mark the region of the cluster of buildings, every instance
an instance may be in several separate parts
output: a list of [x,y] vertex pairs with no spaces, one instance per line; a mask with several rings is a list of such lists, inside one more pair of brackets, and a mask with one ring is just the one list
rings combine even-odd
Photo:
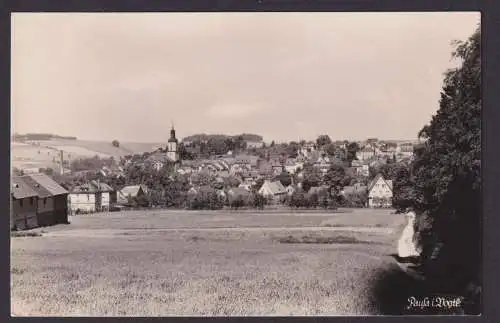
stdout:
[[[332,165],[343,165],[354,175],[360,178],[368,178],[370,174],[370,167],[380,166],[389,159],[397,161],[404,159],[411,159],[413,154],[413,143],[389,144],[373,140],[364,143],[356,155],[357,159],[348,165],[344,162],[347,152],[345,144],[338,147],[333,155],[328,154],[313,142],[301,142],[297,156],[293,158],[282,153],[268,152],[265,157],[258,156],[247,153],[235,155],[230,151],[224,155],[214,156],[208,159],[186,160],[181,161],[177,150],[178,142],[172,127],[167,147],[166,152],[157,152],[150,155],[142,165],[151,164],[157,171],[161,171],[166,164],[175,163],[175,172],[189,176],[191,186],[190,193],[213,192],[224,197],[247,196],[260,179],[264,184],[257,191],[271,200],[278,200],[285,196],[302,189],[300,180],[303,176],[303,169],[306,164],[311,166],[324,175]],[[368,196],[368,207],[389,206],[392,195],[392,182],[379,175],[366,185],[359,183],[345,187],[343,191],[346,195],[365,192]],[[220,189],[213,188],[207,185],[196,185],[190,180],[201,174],[214,178],[220,185]],[[287,173],[299,179],[299,183],[293,183],[285,187],[276,177],[283,173]],[[236,187],[228,186],[229,178],[236,178],[240,184]],[[246,147],[262,147],[261,142],[252,143]],[[313,187],[308,194],[324,188]]]
[[375,141],[364,144],[361,148],[356,154],[357,159],[362,162],[364,161],[381,159],[384,158],[393,158],[397,161],[413,157],[414,145],[410,142],[406,143],[394,144],[380,143],[382,142]]
[[[301,143],[295,158],[269,150],[265,157],[248,154],[234,154],[230,152],[224,155],[214,156],[208,159],[188,160],[180,160],[175,129],[171,128],[166,151],[151,153],[140,165],[144,166],[148,164],[159,172],[168,164],[174,164],[175,172],[187,176],[190,180],[191,188],[187,194],[215,193],[230,200],[237,198],[248,199],[258,182],[263,183],[256,191],[271,201],[277,201],[302,189],[303,170],[306,165],[314,168],[323,176],[334,164],[346,166],[350,172],[360,178],[368,178],[370,174],[370,167],[389,159],[397,159],[412,158],[413,150],[412,144],[388,145],[374,141],[366,143],[357,153],[357,159],[347,166],[344,160],[348,149],[341,145],[331,156],[311,142]],[[148,188],[143,185],[127,186],[118,191],[103,182],[93,181],[72,187],[68,191],[46,175],[40,173],[13,177],[11,199],[11,229],[24,229],[67,222],[69,214],[89,213],[109,211],[115,206],[126,204],[130,198],[148,195]],[[379,174],[365,186],[363,181],[344,187],[341,193],[347,196],[354,194],[366,194],[368,198],[367,207],[390,207],[393,187],[391,181]],[[218,186],[196,185],[193,180],[197,175],[205,175],[215,180]],[[126,174],[124,168],[130,160],[122,166],[117,166],[113,169],[104,168],[99,171],[105,176]],[[278,179],[281,174],[291,174],[292,182],[287,187]],[[326,186],[310,187],[307,194],[317,194],[328,189]],[[247,148],[262,148],[261,142],[247,143]],[[235,178],[239,184],[231,184]]]

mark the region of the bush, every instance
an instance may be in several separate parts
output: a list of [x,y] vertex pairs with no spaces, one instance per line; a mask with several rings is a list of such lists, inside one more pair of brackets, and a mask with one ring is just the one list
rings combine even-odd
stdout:
[[260,194],[256,193],[252,195],[251,204],[252,207],[260,209],[263,209],[264,207],[267,203],[267,199],[263,196]]
[[200,193],[193,195],[188,198],[187,205],[188,209],[199,210],[203,209],[208,210],[215,210],[222,209],[224,205],[224,200],[220,197],[215,193]]
[[289,196],[287,205],[293,208],[309,207],[309,201],[305,193],[301,192],[295,192],[290,196]]
[[346,194],[344,197],[344,204],[346,207],[361,208],[365,207],[368,200],[368,196],[367,193],[354,193],[350,194]]
[[236,208],[244,207],[246,204],[242,196],[237,196],[237,197],[231,200],[230,203],[229,202],[231,208]]

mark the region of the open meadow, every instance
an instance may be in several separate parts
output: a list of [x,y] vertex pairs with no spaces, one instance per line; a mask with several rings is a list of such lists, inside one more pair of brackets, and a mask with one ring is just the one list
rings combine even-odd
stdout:
[[392,210],[377,210],[361,209],[329,213],[285,212],[176,211],[162,210],[135,211],[70,217],[71,224],[35,229],[33,236],[11,238],[11,315],[114,316],[226,315],[365,315],[380,313],[372,292],[373,282],[381,270],[394,270],[396,266],[390,254],[395,253],[397,240],[405,222],[402,216],[394,214]]
[[154,151],[160,147],[165,147],[165,143],[140,143],[126,142],[120,143],[120,147],[116,147],[112,146],[111,142],[97,141],[57,139],[59,140],[54,140],[38,141],[39,146],[15,142],[11,142],[11,150],[10,150],[12,166],[20,169],[31,168],[58,168],[57,163],[60,157],[60,150],[64,152],[66,158],[71,155],[71,159],[86,158],[91,158],[95,156],[102,158],[108,158],[112,156],[117,159],[124,156],[132,154],[140,154]]

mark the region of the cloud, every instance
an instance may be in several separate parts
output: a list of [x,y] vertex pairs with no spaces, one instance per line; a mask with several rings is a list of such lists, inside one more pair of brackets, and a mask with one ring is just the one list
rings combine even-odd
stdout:
[[258,104],[231,104],[226,103],[222,104],[216,104],[210,107],[207,111],[206,115],[210,117],[217,118],[242,118],[252,116],[260,112],[264,109],[262,105]]

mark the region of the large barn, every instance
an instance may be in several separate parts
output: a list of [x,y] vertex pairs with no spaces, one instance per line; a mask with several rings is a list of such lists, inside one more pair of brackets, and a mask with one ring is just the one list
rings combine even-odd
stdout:
[[68,192],[51,178],[44,174],[32,174],[21,176],[13,176],[11,180],[12,184],[11,195],[11,229],[18,230],[30,229],[40,226],[48,226],[63,223],[68,223]]
[[38,226],[37,217],[37,201],[38,199],[37,194],[20,176],[13,176],[12,179],[11,195],[10,226],[11,230],[21,230],[30,229]]
[[50,221],[43,225],[50,225],[64,223],[68,223],[68,191],[61,186],[50,177],[42,173],[37,174],[32,174],[28,176],[37,186],[42,187],[49,192],[52,201],[51,203],[51,207],[53,211],[53,215]]

